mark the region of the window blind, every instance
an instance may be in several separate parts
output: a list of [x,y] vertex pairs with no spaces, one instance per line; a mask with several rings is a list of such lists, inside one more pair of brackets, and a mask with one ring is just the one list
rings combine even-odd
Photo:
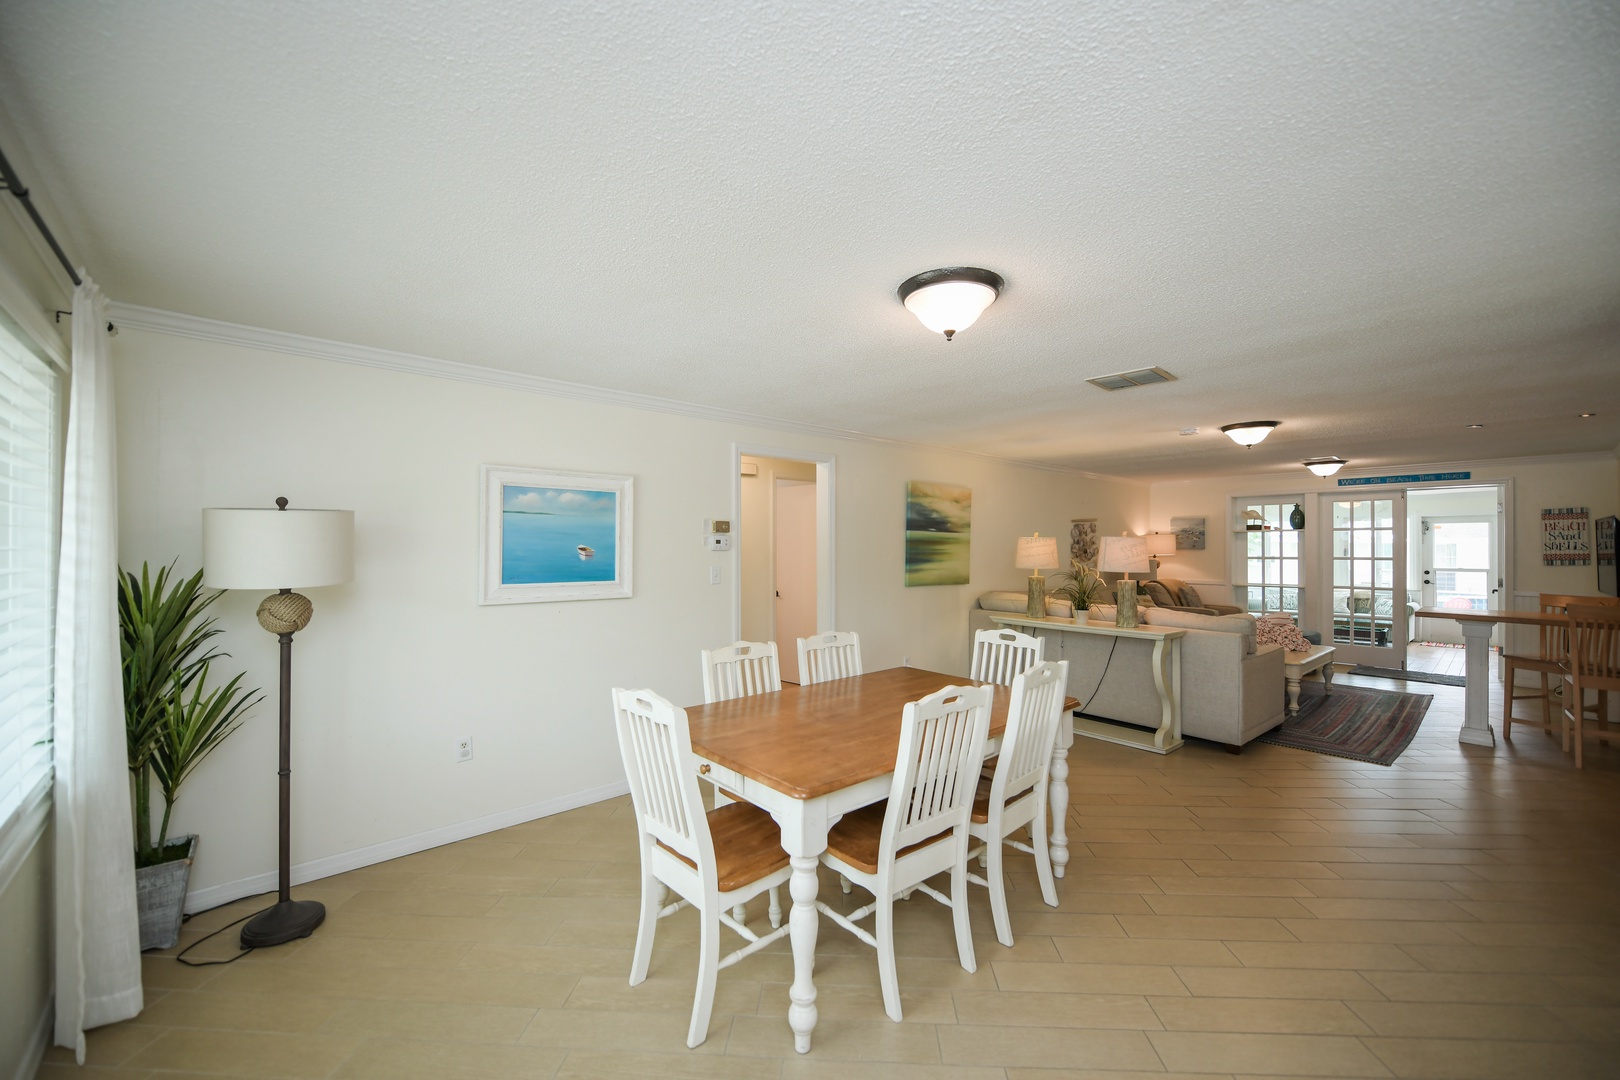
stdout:
[[28,797],[51,771],[55,549],[59,458],[58,440],[60,382],[56,368],[37,356],[0,319],[0,837],[9,831]]

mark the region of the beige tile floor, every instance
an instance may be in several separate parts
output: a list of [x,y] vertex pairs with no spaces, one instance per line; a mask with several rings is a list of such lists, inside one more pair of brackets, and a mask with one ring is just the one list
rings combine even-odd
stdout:
[[[324,880],[295,891],[329,904],[329,919],[314,937],[216,968],[194,970],[152,953],[145,958],[148,1009],[136,1020],[91,1032],[86,1069],[53,1050],[37,1076],[128,1080],[181,1076],[395,1078],[731,1077],[1057,1080],[1084,1077],[1620,1077],[1620,749],[1592,748],[1579,774],[1552,740],[1526,728],[1492,750],[1458,745],[1462,690],[1412,683],[1434,699],[1421,733],[1396,766],[1387,769],[1255,743],[1239,757],[1197,742],[1166,758],[1083,739],[1072,750],[1071,861],[1056,910],[1041,906],[1027,859],[1013,861],[1014,949],[997,944],[982,896],[973,910],[978,972],[957,966],[947,911],[920,896],[903,907],[898,949],[906,1022],[883,1017],[873,956],[851,937],[824,923],[818,952],[819,1022],[812,1054],[795,1056],[785,1018],[791,959],[784,941],[722,973],[708,1042],[693,1052],[683,1046],[695,975],[695,918],[686,911],[663,923],[648,982],[628,987],[637,876],[631,809],[623,798]],[[247,900],[193,919],[185,942],[259,905]],[[1339,682],[1396,688],[1397,683],[1340,676]],[[832,879],[821,895],[845,903]]]

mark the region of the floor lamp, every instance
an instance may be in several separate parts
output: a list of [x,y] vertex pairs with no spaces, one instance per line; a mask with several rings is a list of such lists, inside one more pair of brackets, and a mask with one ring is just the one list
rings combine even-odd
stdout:
[[353,511],[332,510],[288,510],[286,497],[276,499],[277,508],[223,508],[203,509],[204,584],[217,589],[278,589],[260,603],[256,616],[262,628],[279,636],[280,654],[279,901],[247,921],[240,935],[243,948],[265,947],[308,936],[324,919],[325,907],[317,901],[293,901],[290,896],[290,750],[291,648],[293,635],[309,624],[313,610],[310,600],[292,589],[336,585],[352,579]]

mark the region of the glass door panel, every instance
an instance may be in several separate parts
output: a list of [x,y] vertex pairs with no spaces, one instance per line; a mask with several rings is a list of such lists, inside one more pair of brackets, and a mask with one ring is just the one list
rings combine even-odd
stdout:
[[1404,530],[1396,525],[1404,520],[1404,494],[1392,492],[1386,497],[1345,499],[1324,495],[1326,518],[1332,523],[1323,545],[1332,583],[1329,609],[1321,629],[1324,642],[1335,645],[1335,661],[1403,669],[1407,628],[1404,580]]

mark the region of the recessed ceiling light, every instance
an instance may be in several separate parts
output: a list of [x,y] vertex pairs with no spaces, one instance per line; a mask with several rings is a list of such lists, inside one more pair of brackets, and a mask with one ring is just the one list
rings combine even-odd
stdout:
[[1249,421],[1221,426],[1221,430],[1240,445],[1251,447],[1263,440],[1280,424],[1276,421]]
[[1474,423],[1465,426],[1469,429],[1482,429],[1485,425],[1478,423]]

